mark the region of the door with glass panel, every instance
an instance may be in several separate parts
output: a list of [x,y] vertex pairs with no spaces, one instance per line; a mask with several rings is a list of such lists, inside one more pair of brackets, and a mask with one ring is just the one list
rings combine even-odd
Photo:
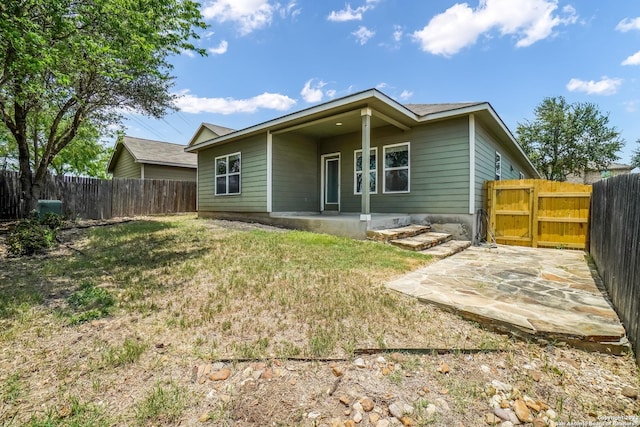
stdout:
[[340,159],[339,155],[327,155],[323,157],[323,211],[334,211],[338,212],[340,207]]

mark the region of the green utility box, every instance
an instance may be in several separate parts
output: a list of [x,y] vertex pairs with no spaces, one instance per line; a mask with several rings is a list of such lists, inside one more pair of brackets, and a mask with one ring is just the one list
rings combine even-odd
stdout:
[[37,209],[39,216],[41,219],[48,213],[53,213],[58,215],[62,215],[62,201],[58,200],[38,200],[37,205]]

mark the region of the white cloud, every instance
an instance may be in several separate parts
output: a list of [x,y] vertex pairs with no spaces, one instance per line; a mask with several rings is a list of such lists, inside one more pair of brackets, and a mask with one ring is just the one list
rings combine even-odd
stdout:
[[218,46],[217,47],[213,47],[208,49],[208,52],[215,55],[216,54],[223,54],[227,52],[228,47],[228,43],[226,40],[222,40]]
[[622,65],[640,65],[640,51],[639,51],[625,59],[621,64]]
[[338,22],[343,22],[355,20],[362,20],[364,13],[374,8],[376,4],[380,0],[367,0],[365,5],[357,7],[353,10],[348,2],[346,5],[346,8],[338,11],[332,11],[327,18],[329,21]]
[[405,101],[412,97],[413,95],[413,91],[403,90],[399,97],[401,100]]
[[297,8],[298,4],[294,1],[290,1],[286,6],[280,6],[278,3],[276,6],[278,9],[280,16],[284,19],[290,16],[294,18],[301,14],[302,8]]
[[253,113],[260,109],[268,109],[280,111],[286,111],[296,104],[296,100],[292,99],[285,95],[267,92],[247,99],[219,98],[212,98],[200,97],[190,94],[187,89],[176,94],[179,96],[175,102],[176,107],[182,112],[198,114],[199,113],[214,113],[226,115],[236,113]]
[[303,88],[300,93],[305,102],[310,103],[316,103],[322,101],[324,97],[324,93],[322,88],[327,84],[321,80],[316,82],[315,79],[309,79],[305,84]]
[[588,94],[603,95],[610,95],[615,94],[622,83],[622,79],[604,77],[603,77],[598,81],[586,81],[574,78],[569,81],[566,86],[567,90],[574,92],[583,92]]
[[385,82],[380,82],[382,83],[378,83],[375,87],[379,90],[382,90],[390,86]]
[[631,30],[640,30],[640,17],[636,17],[638,18],[625,18],[621,21],[620,21],[616,27],[616,30],[623,32],[627,32]]
[[397,25],[394,26],[393,38],[395,42],[400,42],[403,36],[403,30],[401,26]]
[[360,26],[357,30],[351,33],[351,34],[355,36],[358,42],[362,45],[366,44],[375,34],[375,32],[368,29],[364,26]]
[[269,25],[272,21],[274,11],[276,7],[270,4],[269,0],[216,0],[205,3],[202,10],[202,14],[205,20],[214,20],[221,23],[226,22],[232,22],[238,24],[241,35],[245,35]]
[[330,89],[325,92],[325,94],[326,96],[331,99],[335,98],[337,91],[334,89]]
[[477,8],[470,7],[468,3],[457,3],[444,12],[433,17],[423,29],[413,33],[414,40],[420,44],[422,50],[436,55],[450,56],[458,52],[465,47],[474,44],[480,35],[487,33],[493,30],[498,30],[501,36],[511,35],[517,38],[516,47],[523,47],[529,46],[552,35],[556,26],[574,24],[577,20],[576,10],[570,6],[565,6],[562,10],[562,16],[553,14],[558,7],[557,0],[480,0]]

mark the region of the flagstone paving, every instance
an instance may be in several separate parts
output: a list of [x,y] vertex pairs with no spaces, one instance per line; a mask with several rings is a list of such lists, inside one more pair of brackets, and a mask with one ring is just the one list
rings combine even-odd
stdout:
[[494,248],[475,246],[387,283],[388,288],[417,297],[421,301],[434,304],[458,313],[463,317],[480,323],[492,329],[507,331],[522,337],[565,342],[581,348],[618,354],[629,349],[623,326],[602,289],[600,280],[587,261],[583,252],[579,251],[533,248],[500,245]]

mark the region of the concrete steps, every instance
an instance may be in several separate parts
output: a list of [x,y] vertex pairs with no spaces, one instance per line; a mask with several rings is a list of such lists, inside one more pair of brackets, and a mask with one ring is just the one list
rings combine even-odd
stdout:
[[430,255],[440,259],[452,255],[465,249],[471,245],[471,242],[465,241],[458,241],[452,240],[452,234],[431,232],[431,227],[428,225],[418,225],[412,224],[410,225],[388,229],[372,230],[367,230],[367,237],[371,240],[387,243],[408,250],[416,251]]

